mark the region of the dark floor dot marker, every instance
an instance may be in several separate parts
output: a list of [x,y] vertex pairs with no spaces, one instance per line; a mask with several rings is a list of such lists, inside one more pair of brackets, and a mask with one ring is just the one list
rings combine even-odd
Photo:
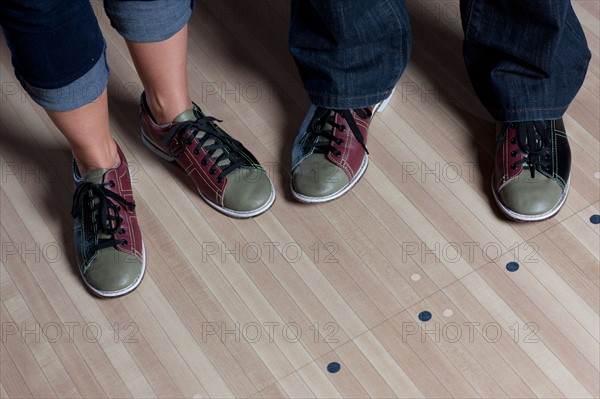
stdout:
[[510,272],[514,272],[518,270],[519,268],[519,264],[516,262],[509,262],[508,264],[507,262],[506,269]]
[[593,224],[600,224],[600,215],[599,215],[595,214],[597,215],[592,215],[590,218],[590,222]]
[[328,364],[327,368],[328,372],[332,373],[336,373],[340,371],[341,367],[339,363],[335,362],[332,362]]
[[424,321],[428,321],[432,318],[432,314],[428,311],[422,311],[418,316],[419,320]]

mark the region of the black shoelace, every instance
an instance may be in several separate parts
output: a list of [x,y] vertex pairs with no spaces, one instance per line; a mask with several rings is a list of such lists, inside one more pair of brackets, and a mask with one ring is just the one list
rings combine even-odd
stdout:
[[[367,154],[369,153],[364,142],[364,138],[350,110],[341,110],[329,109],[318,107],[308,129],[309,133],[305,141],[304,150],[309,151],[314,148],[314,153],[322,153],[326,154],[330,152],[339,157],[340,151],[330,144],[334,142],[338,145],[343,144],[343,139],[336,137],[333,133],[334,128],[344,133],[345,126],[336,123],[335,120],[336,113],[346,120],[355,138],[361,145]],[[353,110],[361,119],[367,119],[372,116],[372,112],[367,108]],[[319,139],[324,137],[327,141]],[[329,130],[327,124],[332,127]]]
[[[206,154],[201,161],[201,165],[207,165],[209,158],[213,158],[213,154],[218,150],[222,150],[221,154],[215,159],[213,165],[209,170],[210,175],[216,173],[215,167],[220,165],[223,161],[229,160],[229,164],[223,169],[217,178],[217,182],[221,183],[226,176],[239,167],[245,165],[245,160],[238,154],[245,149],[242,144],[214,126],[213,121],[222,122],[213,117],[203,117],[193,121],[177,123],[163,139],[163,144],[169,144],[169,153],[171,156],[178,157],[185,151],[185,146],[193,145],[195,138],[198,142],[193,151],[195,155],[199,154],[202,148],[206,149]],[[174,139],[176,136],[182,144],[177,151]],[[205,144],[210,138],[215,142],[211,144]],[[199,132],[205,133],[201,138],[197,137]]]
[[532,121],[528,122],[519,122],[511,123],[511,127],[514,127],[517,131],[517,136],[511,141],[518,144],[519,149],[512,152],[511,156],[515,157],[522,153],[523,158],[510,166],[515,170],[519,165],[523,164],[530,170],[531,178],[535,178],[535,170],[547,169],[550,165],[552,156],[551,151],[551,126],[550,122],[542,121]]
[[[98,230],[103,233],[113,236],[117,232],[122,234],[126,231],[120,226],[123,220],[118,213],[121,208],[120,204],[127,207],[132,212],[135,208],[135,203],[127,201],[126,199],[106,188],[108,186],[114,187],[114,181],[98,184],[86,181],[78,185],[74,194],[71,214],[75,219],[81,213],[81,206],[91,206],[92,212],[97,212],[95,220]],[[92,252],[101,249],[114,246],[118,244],[127,245],[127,240],[123,239],[99,239],[97,243],[90,248]],[[98,203],[94,204],[97,198]]]

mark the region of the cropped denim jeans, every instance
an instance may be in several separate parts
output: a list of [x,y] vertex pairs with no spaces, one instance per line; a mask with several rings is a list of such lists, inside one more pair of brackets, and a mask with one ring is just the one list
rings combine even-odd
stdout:
[[[69,111],[90,103],[100,96],[108,82],[108,69],[105,52],[105,43],[90,0],[1,0],[0,5],[0,23],[12,55],[13,68],[21,84],[35,101],[46,109],[57,111]],[[193,8],[193,0],[104,0],[104,10],[114,28],[127,40],[138,42],[156,42],[166,40],[182,29],[189,19]]]
[[[464,36],[464,61],[475,91],[483,104],[496,120],[515,121],[557,119],[562,116],[582,85],[591,56],[582,29],[569,0],[461,0],[461,13]],[[291,50],[311,100],[315,105],[330,108],[356,108],[374,104],[388,97],[407,65],[411,49],[411,30],[404,0],[292,0],[292,12],[289,41]]]
[[[591,57],[583,32],[569,0],[462,0],[461,7],[464,33],[464,57],[467,70],[479,98],[495,119],[506,121],[553,119],[561,117],[581,86]],[[355,108],[374,104],[388,97],[407,65],[411,49],[410,24],[404,0],[293,0],[289,44],[310,98],[315,105],[331,108]],[[13,64],[17,77],[34,100],[47,109],[62,111],[75,109],[92,101],[106,88],[108,73],[105,56],[105,44],[89,0],[3,0],[0,4],[0,22],[12,54]],[[131,41],[150,42],[165,40],[180,30],[188,20],[193,8],[193,0],[104,0],[105,11],[112,24],[123,37]]]

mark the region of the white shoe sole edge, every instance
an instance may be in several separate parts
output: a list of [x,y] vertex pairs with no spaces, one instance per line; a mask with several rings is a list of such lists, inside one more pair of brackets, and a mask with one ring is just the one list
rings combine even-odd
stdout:
[[558,203],[549,211],[540,215],[527,215],[518,213],[511,210],[504,205],[499,197],[494,185],[495,179],[494,174],[492,174],[491,185],[493,195],[496,203],[502,212],[510,219],[521,222],[533,222],[546,220],[556,215],[560,210],[566,201],[570,186],[570,175],[565,188],[565,189]]
[[391,101],[392,98],[395,93],[396,88],[394,86],[394,88],[391,93],[386,99],[381,102],[377,104],[376,104],[374,108],[376,113],[380,113],[384,111],[388,106]]

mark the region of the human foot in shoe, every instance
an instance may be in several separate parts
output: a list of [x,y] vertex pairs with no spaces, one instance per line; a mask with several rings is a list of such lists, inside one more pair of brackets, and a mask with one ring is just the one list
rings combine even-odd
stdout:
[[169,161],[176,161],[193,180],[201,196],[210,206],[231,217],[240,218],[254,217],[268,210],[275,201],[275,190],[265,171],[253,155],[238,141],[234,139],[219,127],[215,118],[204,115],[197,105],[179,115],[170,123],[160,125],[156,123],[148,106],[143,93],[140,103],[141,133],[143,142],[149,149],[163,159]]
[[368,153],[366,145],[368,129],[374,113],[383,111],[391,97],[376,106],[354,109],[340,110],[311,106],[297,136],[293,147],[291,189],[293,195],[298,201],[308,203],[319,203],[334,200],[349,191],[359,180],[367,169],[368,161]]
[[511,219],[519,221],[539,221],[554,217],[565,203],[569,189],[570,179],[571,153],[562,119],[556,120],[497,123],[498,134],[496,152],[495,168],[492,178],[492,189],[496,202],[503,213]]
[[86,285],[95,294],[102,297],[114,297],[126,294],[132,291],[141,283],[145,270],[145,250],[137,220],[128,166],[124,155],[117,146],[120,161],[117,167],[105,169],[96,169],[81,176],[77,164],[73,161],[73,172],[75,188],[71,213],[74,219],[76,253],[80,272]]

